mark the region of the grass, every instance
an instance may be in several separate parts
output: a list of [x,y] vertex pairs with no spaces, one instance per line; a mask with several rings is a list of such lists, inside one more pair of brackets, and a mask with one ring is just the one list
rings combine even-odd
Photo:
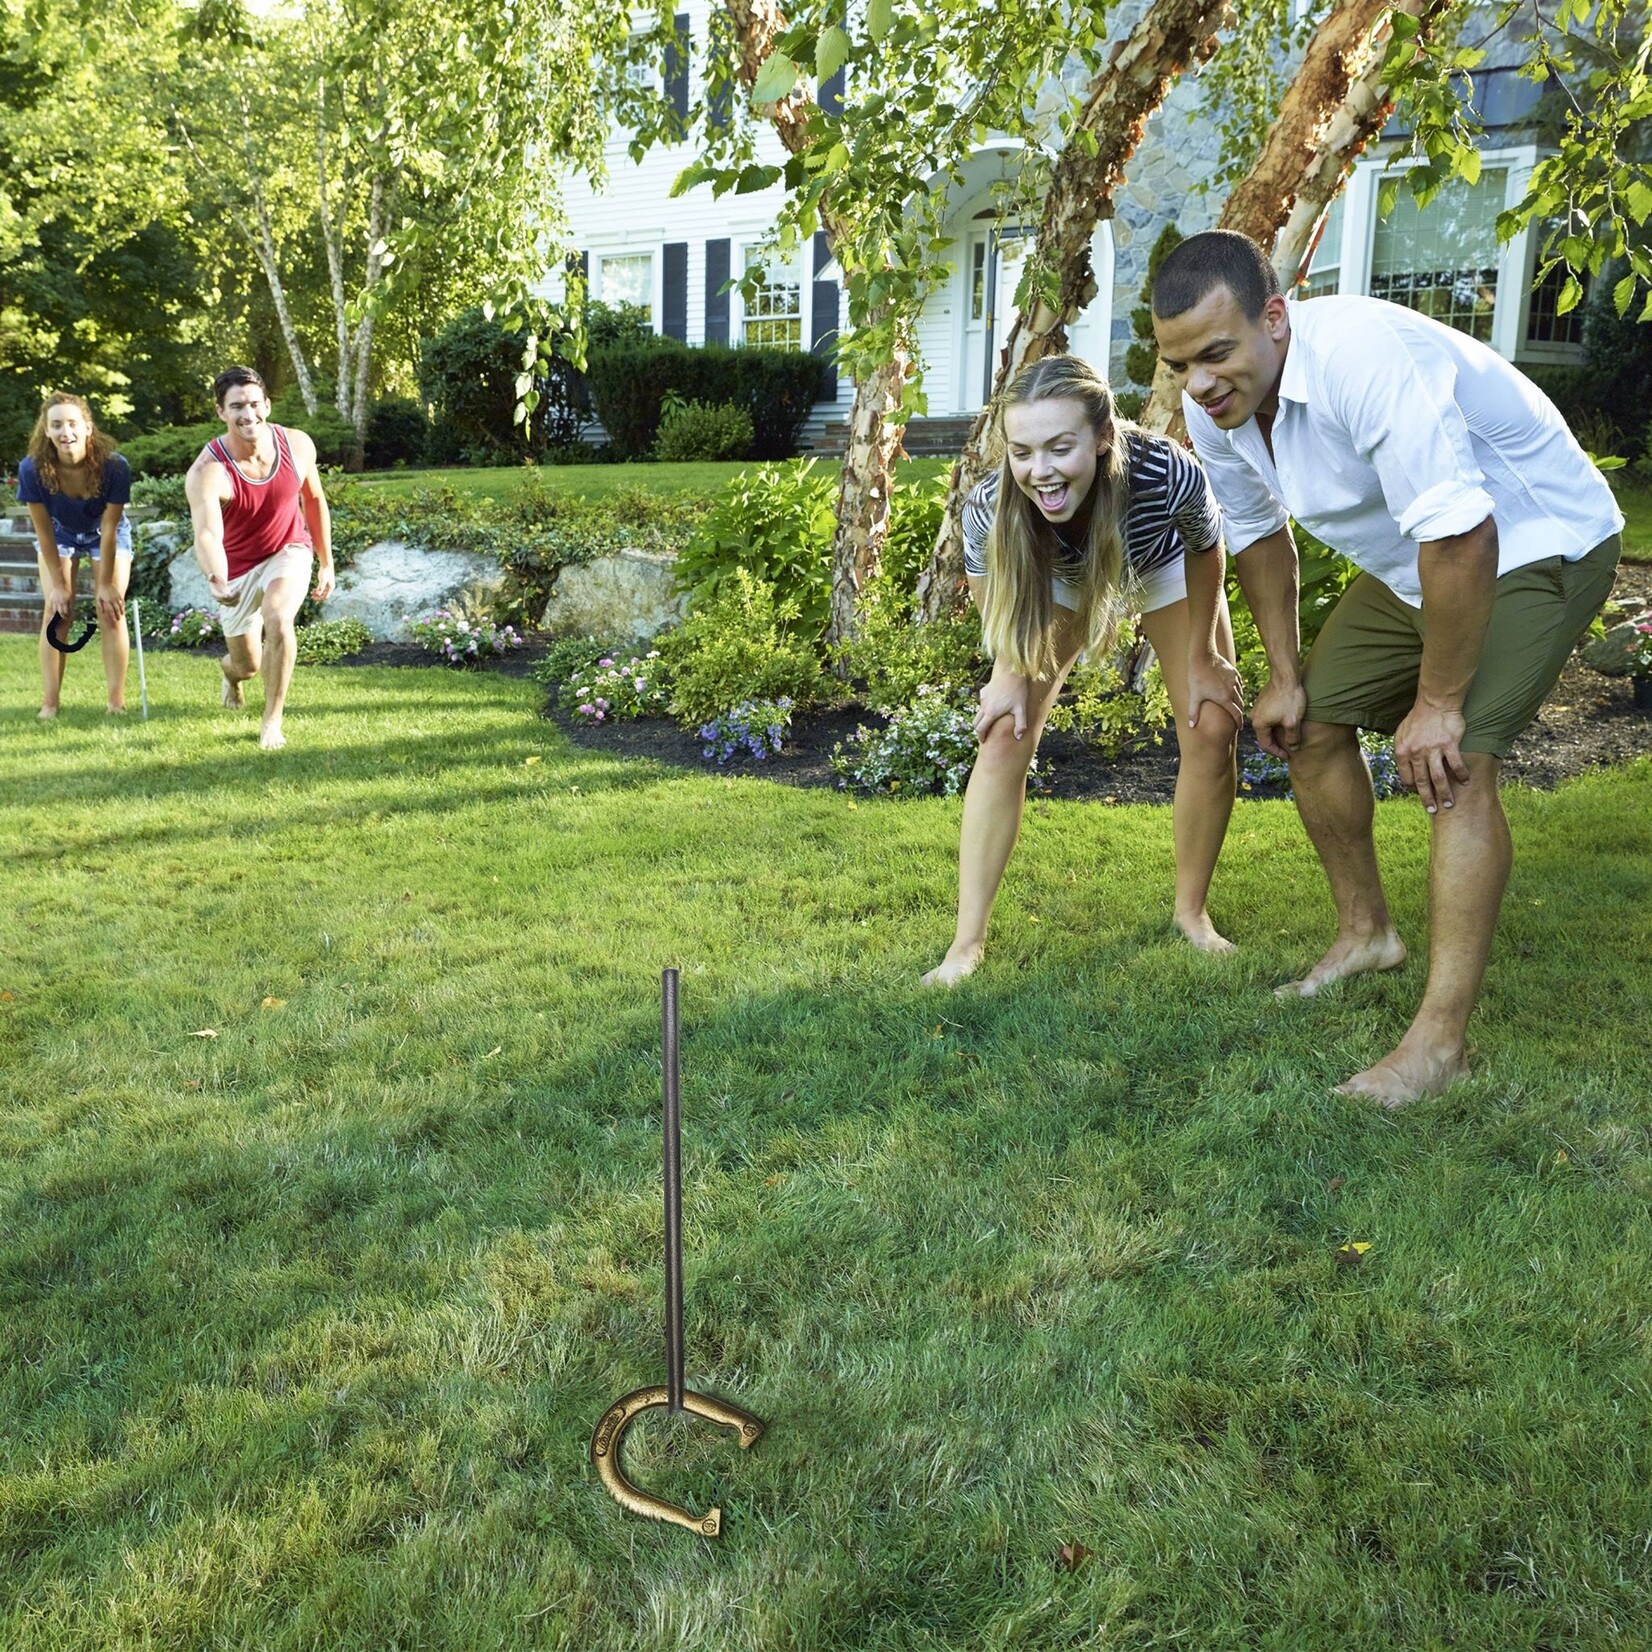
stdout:
[[[636,489],[664,496],[709,495],[720,490],[727,481],[753,465],[744,462],[708,463],[649,463],[532,467],[528,466],[373,473],[361,481],[390,493],[408,495],[421,489],[448,485],[463,496],[509,499],[533,476],[537,476],[549,490],[595,500]],[[941,458],[904,461],[898,469],[898,481],[920,480],[941,474],[949,462]],[[824,458],[814,461],[821,470],[835,476],[839,466],[836,460]]]
[[1652,564],[1652,488],[1632,479],[1618,482],[1614,490],[1619,506],[1626,518],[1623,535],[1624,561]]
[[[438,672],[301,669],[281,757],[254,750],[254,716],[218,712],[210,659],[152,655],[150,723],[97,716],[95,668],[75,660],[59,725],[33,722],[33,642],[1,638],[0,1283],[0,1645],[21,1652],[116,1648],[724,1649],[1271,1648],[1285,1652],[1630,1647],[1652,1608],[1652,1310],[1649,764],[1510,800],[1518,860],[1478,1022],[1475,1079],[1394,1117],[1334,1098],[1328,1087],[1395,1038],[1420,987],[1417,964],[1311,1004],[1279,1005],[1267,991],[1325,942],[1330,903],[1288,806],[1242,805],[1214,905],[1244,950],[1227,962],[1190,954],[1168,932],[1169,812],[1034,803],[982,975],[943,999],[912,986],[948,939],[958,804],[877,802],[621,763],[571,748],[537,716],[532,685]],[[589,1433],[610,1401],[661,1376],[657,971],[683,966],[688,1378],[768,1420],[750,1454],[708,1424],[638,1423],[628,1453],[636,1481],[697,1509],[723,1504],[720,1544],[623,1515],[588,1467]],[[1426,826],[1403,801],[1379,808],[1378,836],[1403,931],[1421,938]]]

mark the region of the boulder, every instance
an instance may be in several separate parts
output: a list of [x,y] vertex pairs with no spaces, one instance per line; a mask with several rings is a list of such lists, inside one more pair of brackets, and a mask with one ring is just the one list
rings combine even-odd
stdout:
[[1644,612],[1632,614],[1627,620],[1609,626],[1604,636],[1588,639],[1580,652],[1584,664],[1603,674],[1614,676],[1633,675],[1629,656],[1643,637],[1636,626],[1652,619],[1652,608]]
[[504,583],[504,571],[494,559],[474,553],[430,549],[389,540],[369,547],[339,577],[336,591],[323,607],[327,619],[355,618],[365,624],[376,640],[406,640],[410,622],[441,608],[458,606],[474,617],[492,614]]
[[678,593],[673,586],[673,554],[623,549],[563,568],[541,622],[541,628],[555,636],[593,636],[616,645],[639,645],[682,618],[687,609],[687,594]]

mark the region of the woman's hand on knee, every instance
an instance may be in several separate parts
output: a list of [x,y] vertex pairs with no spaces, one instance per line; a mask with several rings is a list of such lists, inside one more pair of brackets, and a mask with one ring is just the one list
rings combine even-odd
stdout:
[[1031,685],[1027,678],[1012,674],[995,675],[979,693],[980,708],[972,726],[978,742],[984,742],[993,725],[1006,716],[1012,718],[1014,737],[1019,740],[1025,735],[1028,723],[1028,705]]
[[1243,725],[1244,709],[1242,680],[1235,666],[1219,654],[1201,655],[1189,663],[1188,729],[1198,730],[1204,718],[1220,725],[1225,733],[1236,733]]

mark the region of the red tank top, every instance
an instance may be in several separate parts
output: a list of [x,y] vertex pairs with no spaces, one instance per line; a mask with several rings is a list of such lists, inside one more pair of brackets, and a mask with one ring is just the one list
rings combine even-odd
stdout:
[[300,480],[283,428],[270,423],[277,447],[277,463],[269,476],[258,482],[247,478],[230,455],[222,438],[209,442],[209,450],[226,469],[232,480],[233,496],[223,510],[224,536],[228,577],[234,580],[289,545],[313,546],[312,536],[300,506]]

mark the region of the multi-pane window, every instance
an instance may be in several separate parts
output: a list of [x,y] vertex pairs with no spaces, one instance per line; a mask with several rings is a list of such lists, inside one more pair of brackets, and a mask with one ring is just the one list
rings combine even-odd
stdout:
[[[1583,337],[1583,307],[1580,303],[1564,314],[1558,312],[1558,303],[1568,272],[1564,264],[1557,263],[1533,286],[1529,302],[1525,343],[1535,346],[1581,346]],[[1545,230],[1534,224],[1532,233],[1537,242],[1537,255],[1540,267]]]
[[742,342],[748,346],[801,349],[803,344],[802,305],[802,282],[797,266],[770,264],[761,253],[753,251],[747,256],[747,271],[756,278],[743,296]]
[[653,321],[653,260],[651,254],[605,256],[601,261],[601,300],[609,306],[628,304],[639,306],[648,311],[651,325]]
[[1341,280],[1341,256],[1344,214],[1344,195],[1340,192],[1333,200],[1325,217],[1323,228],[1299,291],[1300,298],[1310,298],[1339,292]]
[[1371,295],[1403,304],[1485,342],[1491,342],[1500,263],[1495,223],[1507,193],[1504,169],[1487,169],[1473,186],[1458,178],[1443,188],[1425,210],[1419,211],[1414,200],[1403,189],[1391,215],[1377,224],[1373,241],[1370,286]]
[[987,244],[985,238],[976,239],[973,246],[970,285],[970,320],[981,321],[986,313],[985,279]]

